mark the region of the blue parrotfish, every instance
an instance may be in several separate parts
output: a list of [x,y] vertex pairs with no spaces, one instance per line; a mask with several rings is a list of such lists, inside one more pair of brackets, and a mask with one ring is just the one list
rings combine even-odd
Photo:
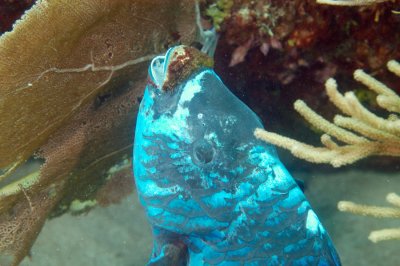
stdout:
[[165,55],[155,57],[150,64],[148,82],[138,111],[134,144],[134,172],[138,195],[146,213],[153,232],[154,244],[148,265],[189,265],[193,266],[210,265],[226,266],[243,265],[341,265],[332,241],[296,182],[280,161],[274,146],[255,138],[253,133],[256,128],[263,128],[260,118],[227,88],[212,68],[212,59],[194,48],[183,46],[176,46],[168,50]]

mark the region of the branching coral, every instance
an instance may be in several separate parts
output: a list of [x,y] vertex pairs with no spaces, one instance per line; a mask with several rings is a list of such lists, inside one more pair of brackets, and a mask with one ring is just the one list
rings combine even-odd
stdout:
[[[295,156],[309,161],[315,163],[329,163],[335,167],[350,164],[356,161],[369,156],[374,155],[400,156],[400,121],[394,113],[399,113],[400,109],[400,97],[392,90],[382,83],[372,77],[361,70],[354,71],[354,78],[378,94],[377,98],[377,102],[379,106],[392,113],[386,119],[378,116],[366,109],[358,100],[353,92],[348,92],[343,95],[337,90],[337,85],[334,79],[328,79],[325,85],[329,98],[342,112],[349,116],[336,115],[333,123],[328,121],[308,107],[303,101],[297,100],[294,105],[295,109],[312,125],[325,133],[321,137],[321,143],[326,147],[316,147],[261,129],[256,129],[254,133],[256,137],[263,140],[284,148],[289,149]],[[395,61],[390,61],[387,65],[389,70],[399,76],[400,72],[400,65]],[[331,138],[335,138],[344,144],[340,145]]]
[[[369,216],[380,218],[400,218],[400,196],[395,193],[389,193],[386,198],[389,203],[393,205],[393,207],[383,207],[366,205],[362,205],[347,201],[340,201],[338,204],[338,209],[341,211],[348,212],[360,215]],[[374,243],[385,240],[400,239],[400,228],[390,228],[370,232],[369,239]]]
[[[13,30],[0,37],[0,113],[2,117],[0,124],[0,168],[8,169],[0,182],[0,265],[17,265],[29,252],[31,246],[47,218],[67,211],[74,200],[87,201],[95,198],[97,190],[107,182],[108,171],[116,164],[127,160],[131,153],[135,113],[146,81],[147,69],[145,62],[154,54],[161,52],[174,42],[190,43],[194,37],[195,27],[193,2],[189,0],[172,0],[155,2],[140,0],[38,1],[14,26]],[[45,160],[39,172],[11,182],[7,174],[22,162],[31,156],[34,152]]]

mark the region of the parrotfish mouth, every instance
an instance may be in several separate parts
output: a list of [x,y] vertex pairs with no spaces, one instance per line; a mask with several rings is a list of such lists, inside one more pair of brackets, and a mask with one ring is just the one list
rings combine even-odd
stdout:
[[148,70],[149,76],[149,82],[152,86],[164,91],[170,91],[192,74],[196,70],[203,68],[213,68],[213,59],[195,48],[182,45],[170,48],[164,55],[157,56],[152,60]]
[[176,48],[177,47],[172,47],[167,51],[165,55],[160,55],[154,58],[151,62],[149,69],[149,76],[151,81],[158,87],[162,87],[163,83],[166,78],[168,62],[170,59],[171,54]]

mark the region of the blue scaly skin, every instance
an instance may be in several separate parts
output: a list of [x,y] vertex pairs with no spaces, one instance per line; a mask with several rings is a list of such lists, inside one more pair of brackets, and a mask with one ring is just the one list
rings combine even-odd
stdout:
[[274,147],[255,138],[253,134],[254,129],[263,127],[258,116],[229,91],[212,69],[204,55],[193,48],[179,46],[170,49],[165,56],[156,56],[149,68],[149,79],[140,108],[137,119],[134,148],[134,172],[138,194],[153,229],[154,245],[149,265],[306,265],[340,265],[339,258],[329,237],[301,190],[278,158]]

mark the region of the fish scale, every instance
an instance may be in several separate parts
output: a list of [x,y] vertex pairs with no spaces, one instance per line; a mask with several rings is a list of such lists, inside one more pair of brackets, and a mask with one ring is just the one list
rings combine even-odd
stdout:
[[[208,64],[202,64],[204,55],[192,47],[179,46],[170,49],[165,55],[154,59],[149,68],[149,80],[139,109],[136,126],[134,149],[134,172],[138,195],[153,229],[154,245],[148,265],[341,265],[331,240],[299,187],[279,159],[273,146],[256,139],[253,134],[254,128],[262,128],[261,120],[247,106],[231,93]],[[178,74],[172,69],[180,69]]]

